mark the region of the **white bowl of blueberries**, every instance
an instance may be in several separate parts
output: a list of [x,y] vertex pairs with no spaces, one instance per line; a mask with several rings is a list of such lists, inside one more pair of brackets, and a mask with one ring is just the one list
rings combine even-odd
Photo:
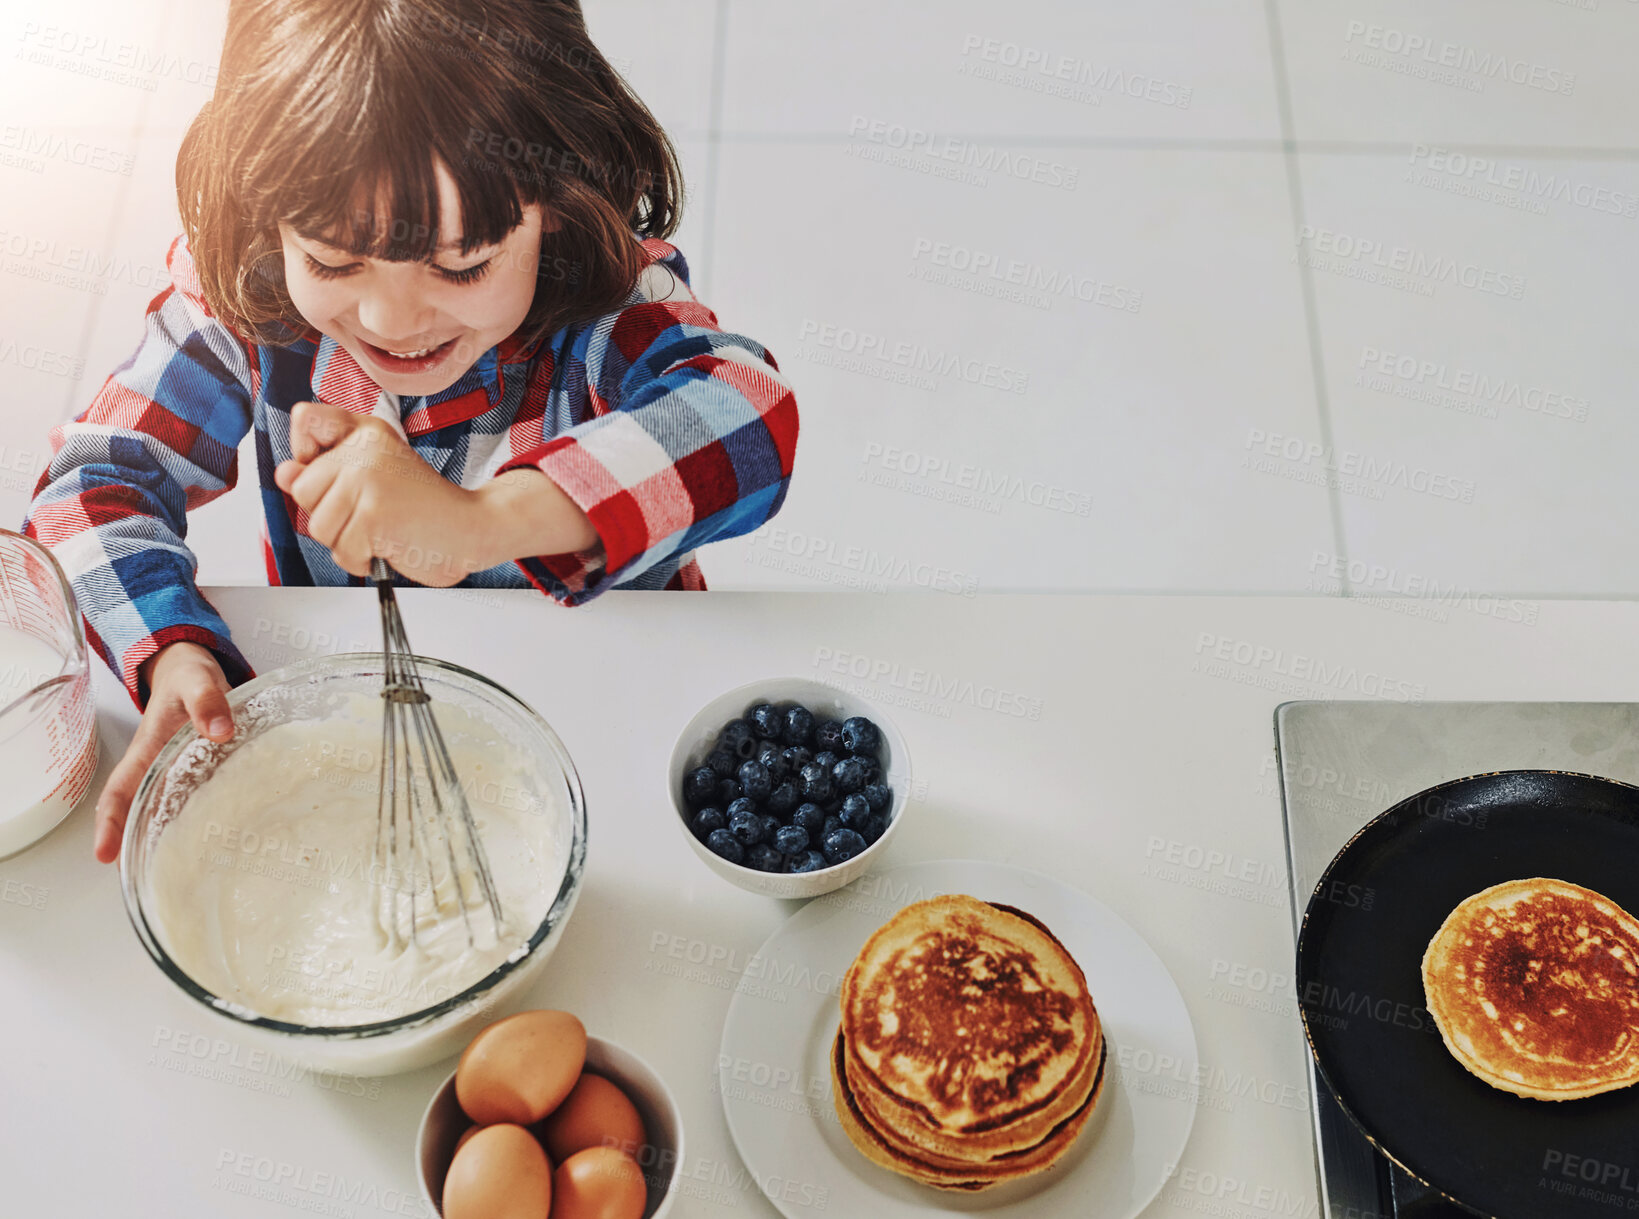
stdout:
[[679,824],[693,850],[715,873],[751,892],[783,898],[808,898],[838,889],[864,874],[898,828],[910,787],[909,755],[899,729],[876,709],[838,689],[813,680],[776,677],[742,686],[710,702],[686,726],[672,751],[668,782]]

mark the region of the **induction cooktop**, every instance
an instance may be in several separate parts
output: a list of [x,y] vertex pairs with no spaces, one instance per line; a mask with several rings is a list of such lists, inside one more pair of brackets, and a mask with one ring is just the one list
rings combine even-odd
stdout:
[[[1275,713],[1276,765],[1285,821],[1295,934],[1319,877],[1343,845],[1366,823],[1408,796],[1445,781],[1498,770],[1545,769],[1574,771],[1639,784],[1639,703],[1499,703],[1351,701],[1305,701],[1282,704]],[[1437,1219],[1475,1214],[1429,1190],[1377,1153],[1340,1108],[1310,1062],[1309,1070],[1322,1215],[1330,1219]]]

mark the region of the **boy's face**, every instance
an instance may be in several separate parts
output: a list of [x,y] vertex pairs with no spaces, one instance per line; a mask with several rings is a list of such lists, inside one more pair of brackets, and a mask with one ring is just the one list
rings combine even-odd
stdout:
[[455,383],[488,350],[519,327],[533,301],[543,228],[548,222],[539,204],[525,204],[523,219],[500,243],[460,255],[461,225],[458,194],[442,163],[436,167],[440,193],[440,249],[428,262],[390,262],[352,255],[315,236],[300,235],[287,224],[280,223],[287,288],[295,308],[315,329],[338,342],[382,389],[403,396],[423,396],[440,392]]

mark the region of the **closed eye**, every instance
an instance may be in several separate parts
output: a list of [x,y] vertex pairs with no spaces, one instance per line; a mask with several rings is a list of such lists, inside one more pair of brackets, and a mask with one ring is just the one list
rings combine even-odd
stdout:
[[[443,267],[431,262],[427,263],[444,281],[458,285],[466,285],[478,282],[490,272],[494,262],[492,258],[471,267],[457,270]],[[315,277],[326,280],[334,280],[353,274],[360,265],[356,263],[337,266],[321,262],[311,255],[303,252],[308,269]]]
[[474,283],[485,277],[493,265],[493,257],[471,267],[458,270],[453,270],[433,264],[434,269],[442,278],[451,283],[461,285]]
[[318,278],[327,280],[341,278],[354,272],[359,264],[347,264],[340,266],[333,266],[319,261],[310,254],[304,253],[307,266],[309,271]]

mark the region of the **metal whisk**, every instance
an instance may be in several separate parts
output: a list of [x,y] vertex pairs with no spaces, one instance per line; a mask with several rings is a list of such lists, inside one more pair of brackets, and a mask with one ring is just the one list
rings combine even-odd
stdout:
[[[468,906],[480,898],[488,906],[496,934],[500,935],[503,913],[477,827],[435,717],[408,640],[385,560],[373,559],[370,575],[379,595],[384,661],[383,728],[378,804],[378,833],[375,847],[376,907],[380,927],[395,949],[416,942],[419,891],[425,882],[432,910],[458,905],[470,946],[477,944]],[[440,844],[448,873],[434,877]]]

